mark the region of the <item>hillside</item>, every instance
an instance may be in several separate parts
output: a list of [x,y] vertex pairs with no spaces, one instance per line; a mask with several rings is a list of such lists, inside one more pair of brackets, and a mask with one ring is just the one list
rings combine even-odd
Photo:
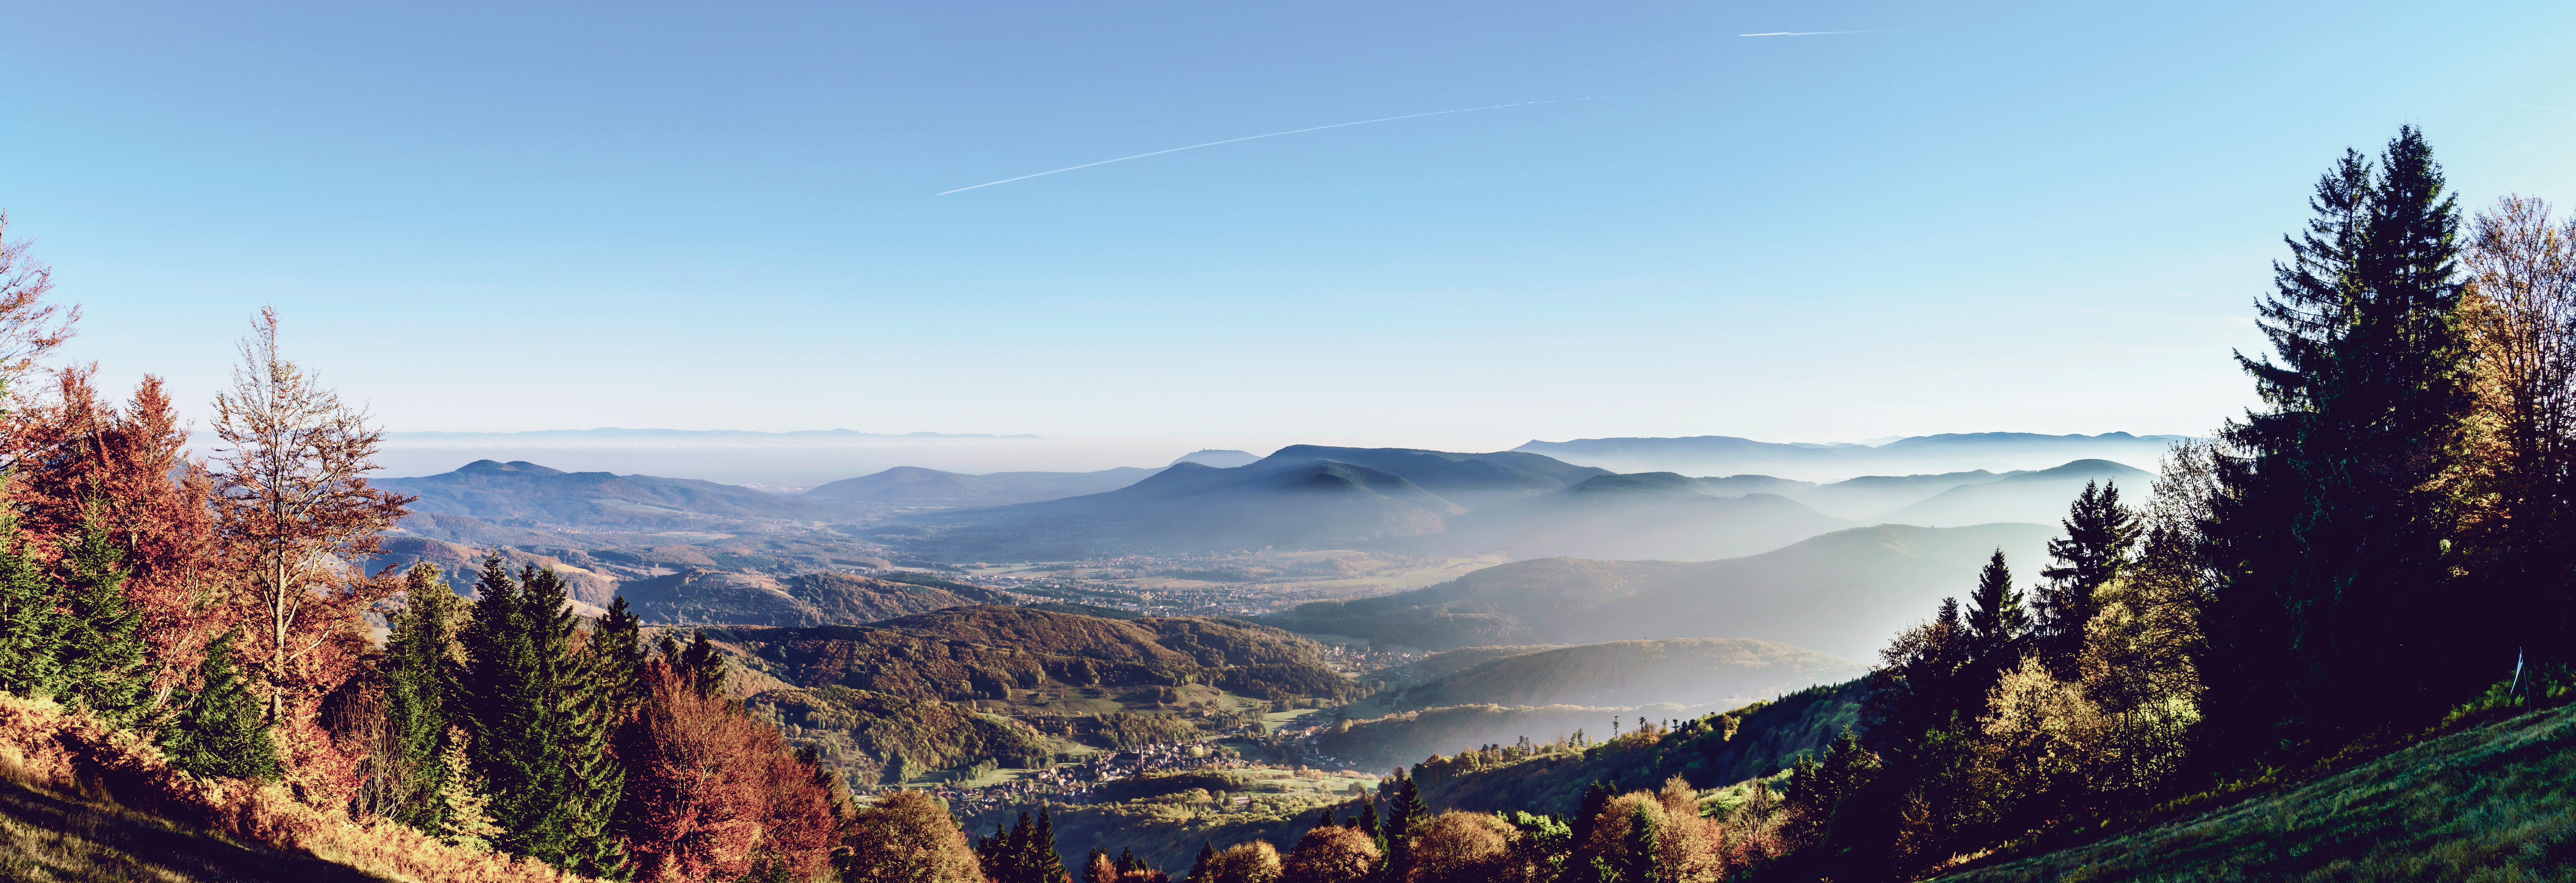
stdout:
[[1839,531],[1762,554],[1707,562],[1605,561],[1560,558],[1518,562],[1480,570],[1448,583],[1393,595],[1343,602],[1314,602],[1264,620],[1292,631],[1367,637],[1378,642],[1430,649],[1520,643],[1584,643],[1653,638],[1737,637],[1779,642],[1851,659],[1872,658],[1888,636],[1923,618],[1941,596],[1965,595],[1987,555],[2000,546],[2025,578],[2036,572],[2050,528],[2035,524],[1989,524],[1961,529],[1888,525]]
[[1794,498],[1818,511],[1856,520],[1868,520],[1929,499],[1957,487],[1993,482],[2006,476],[1980,469],[1975,471],[1895,476],[1878,475],[1857,477],[1791,494]]
[[775,494],[714,482],[601,472],[566,472],[523,461],[479,460],[440,475],[380,479],[376,485],[420,497],[410,508],[415,513],[461,515],[508,525],[544,524],[638,529],[686,527],[717,519],[831,520],[854,516],[854,509],[829,501]]
[[1983,469],[2037,469],[2078,459],[2100,458],[2135,463],[2155,463],[2169,445],[2185,437],[2165,435],[2135,436],[2121,431],[2091,436],[1997,432],[1914,436],[1876,446],[1784,444],[1721,436],[1674,438],[1598,438],[1558,442],[1532,441],[1513,450],[1621,472],[1667,471],[1700,475],[1759,474],[1808,481],[1835,481],[1859,475],[1897,475]]
[[1559,557],[1622,559],[1704,560],[1755,554],[1853,525],[1773,493],[1720,497],[1701,492],[1699,481],[1668,473],[1595,476],[1571,488],[1509,500],[1450,519],[1447,532],[1415,538],[1409,546],[1449,554],[1497,553],[1516,559]]
[[2007,476],[1991,482],[1953,487],[1927,499],[1879,517],[1881,522],[1946,527],[2013,521],[2053,524],[2065,514],[2069,504],[2089,481],[2114,481],[2128,490],[2130,500],[2142,499],[2155,477],[2153,473],[2105,460],[2078,460],[2050,469]]
[[680,573],[627,581],[617,589],[645,622],[666,625],[810,626],[833,624],[862,624],[946,608],[1008,602],[1001,593],[957,584],[938,587],[824,572],[775,578],[763,575],[690,568]]
[[1117,490],[1162,470],[1126,467],[1090,472],[1001,472],[971,475],[903,465],[865,476],[831,482],[807,491],[804,496],[820,500],[900,506],[954,507],[989,506],[1041,501]]
[[1867,668],[1860,663],[1766,640],[1700,638],[1626,641],[1558,648],[1489,660],[1385,698],[1398,710],[1460,705],[1542,706],[1546,705],[1627,706],[1667,703],[1689,706],[1716,703],[1740,705],[1824,683],[1837,683],[1861,676]]
[[1955,881],[2140,880],[2564,880],[2576,875],[2576,707],[2559,707],[2444,736],[2292,789],[2104,840],[1942,877]]

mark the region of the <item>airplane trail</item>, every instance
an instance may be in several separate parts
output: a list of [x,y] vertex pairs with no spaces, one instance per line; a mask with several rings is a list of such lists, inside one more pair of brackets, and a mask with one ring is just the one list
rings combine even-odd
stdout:
[[1794,36],[1870,33],[1873,31],[1830,31],[1826,32],[1776,32],[1741,34],[1736,36],[1743,37]]
[[943,195],[1106,164],[1205,147],[1258,139],[1351,126],[1413,118],[1511,107],[1588,100],[1598,96],[1591,97],[1515,103],[1430,112],[1313,127],[1224,140],[1162,150],[1074,166],[940,192],[933,195]]

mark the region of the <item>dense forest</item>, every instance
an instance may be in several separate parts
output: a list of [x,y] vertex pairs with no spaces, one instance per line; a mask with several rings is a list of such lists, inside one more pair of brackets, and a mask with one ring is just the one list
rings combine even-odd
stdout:
[[[277,314],[257,318],[209,429],[221,444],[198,460],[158,378],[115,405],[93,387],[91,367],[39,367],[79,317],[45,300],[52,279],[18,244],[0,250],[0,371],[9,383],[0,611],[0,767],[19,786],[102,796],[236,837],[407,879],[762,880],[1287,883],[1687,883],[1728,879],[1918,880],[2075,844],[2336,775],[2471,726],[2570,699],[2576,495],[2576,226],[2523,197],[2465,216],[2421,133],[2406,127],[2376,156],[2348,150],[2321,178],[2257,311],[2272,352],[2236,355],[2263,402],[2204,441],[2177,443],[2147,486],[2086,485],[2036,563],[1994,552],[1984,573],[1888,642],[1866,678],[1736,710],[1554,740],[1477,746],[1399,769],[1369,793],[1316,790],[1309,803],[1228,797],[1245,779],[1125,784],[1086,808],[1035,804],[988,836],[970,836],[934,795],[895,790],[855,797],[783,728],[824,729],[931,764],[978,753],[1036,752],[1032,735],[953,704],[1035,683],[1212,682],[1249,695],[1357,695],[1295,645],[1248,624],[968,608],[919,616],[957,634],[935,640],[895,628],[741,629],[718,637],[761,645],[769,665],[832,669],[841,683],[745,705],[726,690],[729,663],[706,633],[650,640],[625,600],[584,619],[559,574],[490,556],[473,573],[358,571],[414,499],[368,483],[381,432],[284,354]],[[1203,841],[1188,866],[1108,839],[1147,836],[1160,809],[1243,805],[1224,842]],[[1010,646],[1032,628],[1100,652],[1035,655]],[[2564,873],[2564,839],[2528,859]],[[1159,738],[1107,719],[1113,741]]]

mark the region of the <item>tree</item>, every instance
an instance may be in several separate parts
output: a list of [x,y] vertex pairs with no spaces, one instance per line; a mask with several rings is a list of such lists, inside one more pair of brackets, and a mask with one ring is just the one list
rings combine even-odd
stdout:
[[214,432],[222,444],[213,495],[221,531],[234,555],[248,608],[247,648],[266,701],[265,713],[280,735],[296,790],[316,805],[343,806],[359,785],[356,760],[324,735],[314,721],[320,700],[353,674],[363,641],[358,632],[358,614],[397,589],[391,581],[372,580],[344,565],[378,552],[381,534],[401,521],[412,498],[368,486],[366,475],[383,436],[362,411],[348,406],[280,352],[276,311],[266,307],[241,345],[231,391],[217,396]]
[[2316,214],[2302,235],[2287,239],[2292,259],[2275,267],[2275,292],[2258,303],[2258,322],[2274,352],[2260,359],[2238,356],[2265,405],[2223,428],[2222,437],[2236,453],[2220,457],[2221,493],[2213,522],[2214,607],[2203,670],[2210,686],[2207,755],[2222,770],[2250,761],[2249,752],[2318,752],[2386,724],[2428,719],[2457,693],[2509,665],[2510,648],[2489,648],[2487,661],[2470,661],[2462,606],[2448,602],[2461,512],[2451,487],[2464,446],[2473,356],[2460,319],[2464,288],[2456,263],[2458,211],[2420,131],[2404,126],[2375,163],[2351,149],[2321,179],[2309,204]]
[[1314,828],[1305,834],[1284,860],[1281,883],[1368,883],[1382,856],[1371,837],[1355,829],[1335,826]]
[[857,814],[842,841],[844,849],[835,862],[844,883],[983,883],[986,874],[956,823],[934,797],[919,791],[897,790],[880,798],[875,805]]
[[2088,482],[2061,523],[2065,537],[2048,541],[2047,550],[2057,564],[2042,570],[2041,575],[2050,581],[2041,601],[2034,636],[2037,650],[2053,670],[2067,676],[2084,643],[2084,628],[2098,610],[2096,595],[2120,576],[2140,535],[2136,516],[2120,503],[2117,484]]
[[1419,786],[1414,777],[1409,775],[1403,777],[1390,806],[1385,825],[1385,835],[1390,847],[1386,851],[1390,873],[1402,878],[1410,873],[1412,856],[1410,849],[1412,838],[1419,826],[1429,821],[1430,813],[1420,794]]
[[2463,299],[2463,313],[2477,356],[2475,437],[2468,462],[2470,498],[2480,502],[2464,514],[2464,542],[2477,595],[2502,609],[2520,612],[2482,626],[2498,644],[2529,648],[2536,659],[2564,661],[2576,656],[2566,575],[2576,564],[2576,520],[2567,515],[2576,505],[2576,219],[2553,221],[2550,205],[2539,199],[2506,196],[2475,217],[2464,259],[2475,289]]
[[1192,883],[1210,883],[1213,879],[1210,873],[1210,869],[1218,854],[1210,840],[1203,840],[1203,847],[1196,855],[1191,873],[1187,879]]
[[1511,839],[1516,832],[1512,826],[1489,813],[1453,811],[1430,818],[1412,840],[1408,883],[1486,883],[1502,878],[1512,862]]
[[129,573],[122,565],[123,553],[111,543],[108,530],[93,508],[75,544],[64,552],[66,578],[61,602],[63,634],[57,649],[58,695],[110,720],[123,720],[142,708],[151,679],[146,646],[137,632],[138,616],[128,606],[122,589]]
[[735,879],[764,867],[796,880],[819,871],[828,859],[836,820],[826,792],[790,750],[776,729],[721,698],[701,695],[686,675],[657,660],[647,664],[644,678],[649,697],[634,721],[620,734],[618,755],[631,769],[622,792],[627,803],[622,825],[644,877],[651,879]]
[[1282,874],[1282,864],[1275,847],[1265,841],[1255,840],[1236,845],[1218,853],[1209,860],[1205,878],[1193,875],[1193,883],[1278,883]]
[[59,570],[50,552],[79,543],[87,532],[104,529],[123,573],[119,593],[136,618],[135,631],[148,647],[154,695],[145,703],[156,706],[168,691],[193,675],[207,640],[231,627],[239,611],[203,600],[226,592],[234,572],[211,505],[214,483],[205,465],[189,456],[190,439],[158,377],[145,376],[123,409],[104,406],[90,383],[93,368],[75,367],[58,370],[50,396],[8,415],[0,431],[0,447],[13,480],[8,495],[39,560]]
[[2029,613],[2024,606],[2023,593],[2014,587],[2011,572],[2003,552],[1999,547],[1981,571],[1963,623],[1969,643],[1969,656],[1979,666],[1999,671],[2016,663],[2030,625]]
[[623,771],[605,761],[609,726],[601,687],[575,649],[577,622],[571,610],[565,584],[551,571],[524,566],[515,580],[497,555],[487,556],[478,583],[473,614],[459,638],[467,660],[457,687],[466,718],[473,723],[472,767],[491,797],[490,814],[504,831],[496,845],[507,851],[594,876],[613,875],[622,864],[607,827],[621,798]]
[[236,671],[233,648],[239,634],[228,632],[208,645],[199,670],[199,688],[180,693],[172,722],[161,730],[161,747],[173,766],[201,776],[263,780],[273,780],[283,773],[279,753],[261,712],[261,706]]
[[445,764],[452,751],[447,737],[454,727],[448,712],[457,699],[451,689],[457,679],[457,633],[464,607],[434,566],[422,561],[406,572],[403,609],[393,618],[379,666],[382,683],[381,735],[368,761],[376,797],[367,808],[429,833],[445,830],[447,803],[441,796],[460,771]]
[[26,254],[30,244],[23,240],[12,242],[6,240],[7,216],[0,211],[0,384],[12,381],[26,373],[36,361],[72,337],[82,310],[77,306],[63,307],[42,302],[44,297],[53,287],[49,267]]
[[55,602],[55,584],[29,556],[13,519],[0,512],[0,689],[26,697],[50,696],[61,686],[60,651],[66,626]]

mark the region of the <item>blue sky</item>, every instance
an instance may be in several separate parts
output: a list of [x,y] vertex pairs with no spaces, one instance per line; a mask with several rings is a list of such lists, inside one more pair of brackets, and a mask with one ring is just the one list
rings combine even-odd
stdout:
[[[397,430],[518,430],[592,426],[1022,433],[1097,438],[1269,439],[1501,448],[1533,438],[1711,433],[1798,442],[1963,431],[2201,433],[2250,398],[2226,352],[2254,344],[2249,311],[2317,173],[2347,144],[2375,150],[2402,122],[2422,125],[2470,205],[2510,191],[2576,200],[2576,7],[2568,4],[1963,4],[1703,1],[1658,3],[1070,3],[470,5],[16,4],[0,66],[0,205],[90,315],[74,352],[121,386],[147,370],[170,377],[188,403],[210,399],[242,324],[262,302],[285,311],[289,348]],[[939,196],[940,191],[1148,151],[1334,123],[1519,102],[1549,102],[1351,126],[1165,154]]]

